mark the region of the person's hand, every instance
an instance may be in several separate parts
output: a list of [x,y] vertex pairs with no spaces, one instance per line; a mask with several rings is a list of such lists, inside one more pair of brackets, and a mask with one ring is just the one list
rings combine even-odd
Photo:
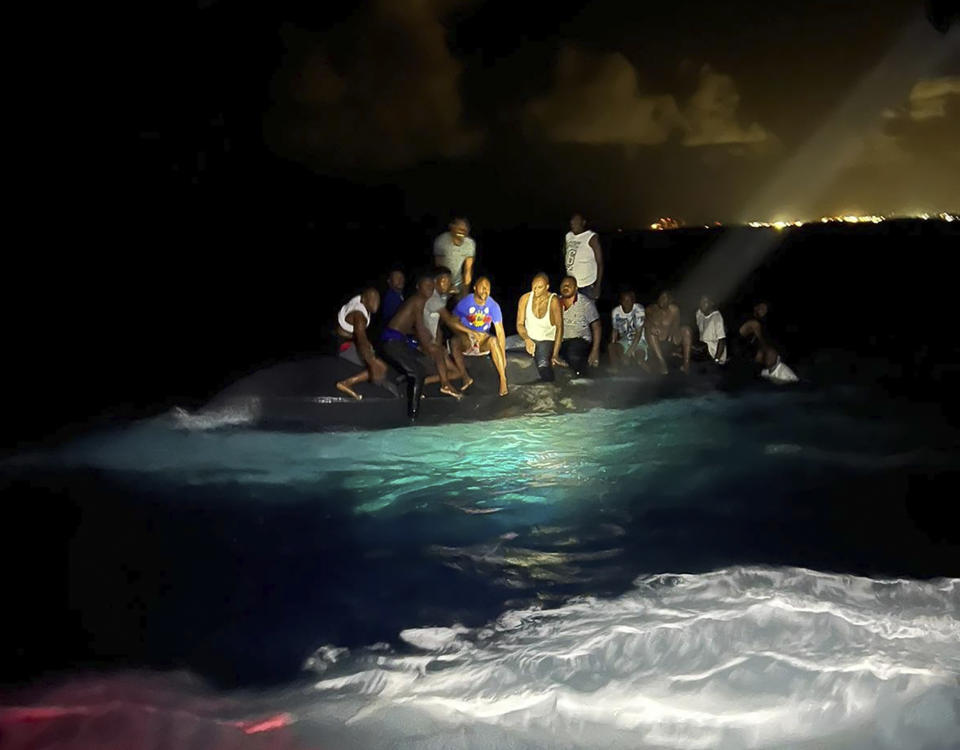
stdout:
[[599,353],[591,353],[588,359],[588,365],[591,367],[599,367]]
[[531,339],[526,339],[524,343],[525,345],[525,349],[528,355],[533,356],[535,355],[536,346],[534,341]]
[[479,347],[479,340],[480,340],[478,335],[474,333],[468,333],[468,339],[470,343],[471,347]]
[[557,357],[552,357],[551,362],[552,366],[564,368],[568,367],[567,363],[561,359]]
[[374,358],[370,366],[371,376],[373,383],[380,383],[386,376],[388,368],[385,362],[378,358]]

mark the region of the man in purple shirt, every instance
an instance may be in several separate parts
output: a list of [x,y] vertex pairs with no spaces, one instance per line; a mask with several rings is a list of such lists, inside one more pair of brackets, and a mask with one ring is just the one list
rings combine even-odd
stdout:
[[[473,293],[467,295],[457,304],[453,314],[472,334],[461,334],[451,339],[451,348],[455,363],[463,378],[462,392],[474,382],[465,371],[464,355],[482,355],[489,352],[500,379],[499,395],[504,396],[508,391],[505,369],[505,337],[501,309],[498,303],[490,296],[491,286],[489,279],[480,276],[475,283]],[[491,326],[494,330],[495,337],[490,334]]]

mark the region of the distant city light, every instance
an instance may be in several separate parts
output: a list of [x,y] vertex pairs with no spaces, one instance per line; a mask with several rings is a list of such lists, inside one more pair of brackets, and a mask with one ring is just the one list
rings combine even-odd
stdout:
[[[863,224],[878,224],[889,220],[900,219],[940,220],[947,222],[960,221],[960,214],[944,212],[932,214],[928,212],[889,216],[879,215],[857,215],[851,214],[819,217],[819,223],[823,224],[836,223]],[[790,221],[781,219],[773,221],[761,221],[757,220],[746,222],[745,225],[754,228],[772,228],[776,230],[783,230],[790,227],[800,227],[809,222],[795,219]],[[651,230],[662,231],[683,228],[683,221],[664,216],[649,226]],[[719,222],[714,222],[712,226],[704,224],[704,228],[719,227],[723,225]]]

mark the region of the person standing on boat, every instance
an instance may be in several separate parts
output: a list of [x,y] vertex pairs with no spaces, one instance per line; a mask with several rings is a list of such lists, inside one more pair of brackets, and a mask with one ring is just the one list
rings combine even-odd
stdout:
[[396,368],[407,380],[408,400],[408,415],[412,421],[417,418],[425,379],[429,373],[431,359],[441,382],[441,393],[459,399],[463,396],[450,385],[447,375],[444,353],[431,339],[424,322],[424,306],[434,291],[434,279],[424,273],[417,278],[416,293],[404,301],[382,332],[381,339],[384,359]]
[[380,294],[375,288],[369,287],[360,294],[352,298],[340,308],[337,318],[337,332],[340,342],[338,349],[338,356],[357,366],[366,368],[356,375],[336,383],[336,389],[360,401],[363,397],[353,390],[353,386],[363,382],[381,383],[387,372],[387,365],[377,357],[366,333],[372,317],[377,313],[380,305]]
[[582,214],[576,213],[570,218],[570,230],[566,235],[564,245],[565,272],[576,280],[579,294],[589,297],[593,300],[599,299],[604,267],[601,248],[597,234],[591,230],[586,229],[586,222]]
[[563,324],[562,333],[563,339],[560,350],[560,354],[574,371],[577,377],[582,377],[587,371],[587,367],[599,367],[599,350],[602,328],[596,306],[592,299],[578,292],[577,281],[573,276],[566,276],[560,283],[560,300]]
[[555,294],[549,291],[549,277],[544,273],[538,273],[532,280],[531,291],[522,295],[518,303],[517,318],[517,332],[523,340],[526,352],[535,359],[536,366],[541,380],[551,383],[554,379],[553,366],[566,366],[559,358],[563,335],[563,315],[560,303]]
[[452,273],[452,283],[454,294],[458,297],[470,290],[473,278],[473,267],[476,254],[476,243],[469,235],[470,227],[468,221],[461,216],[453,219],[449,225],[448,231],[438,236],[434,243],[434,260],[437,266],[442,266],[450,269]]
[[[508,392],[506,373],[505,337],[501,307],[490,295],[491,287],[489,279],[480,276],[474,285],[473,293],[463,297],[454,310],[453,314],[463,326],[472,331],[472,335],[461,334],[451,340],[451,350],[458,369],[461,373],[465,372],[464,355],[478,356],[489,352],[500,379],[499,396],[505,396]],[[467,377],[460,389],[465,390],[472,384],[473,380]],[[495,336],[490,334],[491,328],[495,331]]]

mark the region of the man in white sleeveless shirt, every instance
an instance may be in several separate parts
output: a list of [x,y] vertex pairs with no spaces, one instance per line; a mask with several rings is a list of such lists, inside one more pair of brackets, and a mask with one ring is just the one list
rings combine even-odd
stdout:
[[579,294],[589,297],[595,301],[599,296],[603,274],[603,262],[601,249],[598,237],[595,232],[586,229],[586,222],[582,214],[576,212],[570,219],[570,231],[566,234],[564,248],[565,272],[576,280]]
[[563,338],[563,313],[557,296],[549,291],[549,279],[545,273],[538,273],[533,279],[530,291],[521,296],[518,305],[516,324],[518,334],[523,339],[526,352],[535,359],[536,366],[541,380],[549,382],[554,380],[553,366],[565,366],[564,362],[558,358]]
[[359,401],[363,397],[353,390],[353,386],[363,382],[381,382],[387,373],[387,365],[376,356],[366,332],[372,316],[376,314],[380,305],[380,296],[378,291],[371,287],[351,299],[339,309],[338,317],[337,333],[340,339],[338,350],[338,356],[355,365],[367,368],[353,376],[336,383],[337,389]]

